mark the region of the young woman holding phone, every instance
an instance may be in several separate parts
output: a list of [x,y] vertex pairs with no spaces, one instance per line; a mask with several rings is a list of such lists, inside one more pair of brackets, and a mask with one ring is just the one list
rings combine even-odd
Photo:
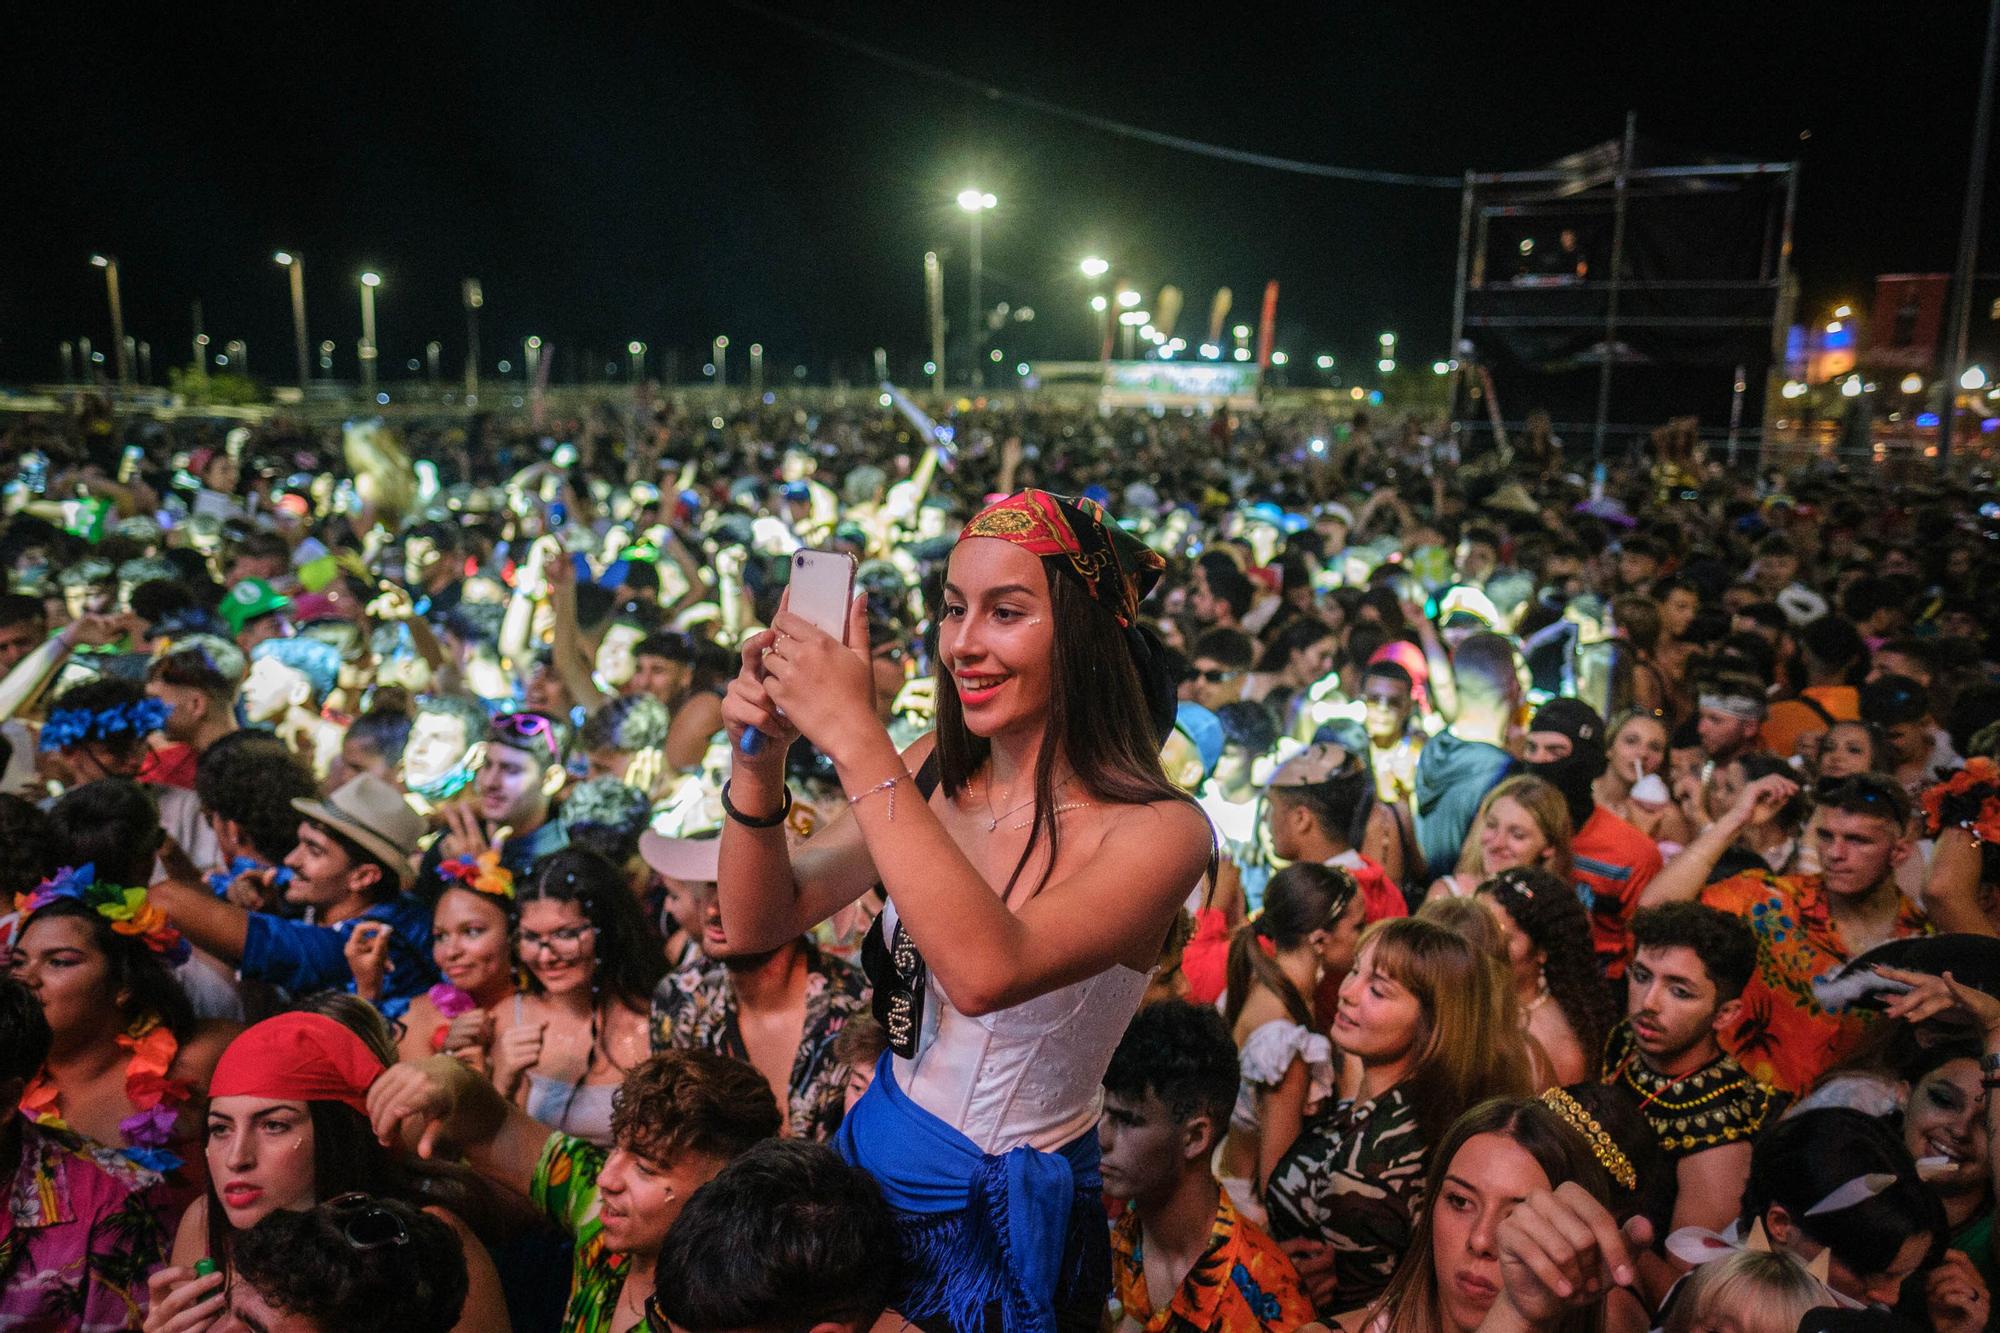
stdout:
[[[1174,716],[1173,686],[1136,611],[1163,563],[1091,503],[1028,490],[991,505],[966,525],[950,558],[939,615],[937,730],[899,754],[875,714],[863,605],[851,605],[844,644],[786,610],[747,643],[723,711],[733,738],[752,725],[772,740],[753,756],[736,751],[720,855],[719,904],[732,951],[754,952],[779,946],[881,883],[889,900],[866,952],[878,1013],[892,1041],[871,1088],[845,1120],[836,1146],[879,1180],[899,1219],[911,1274],[895,1310],[921,1328],[1097,1328],[1111,1276],[1094,1164],[1101,1078],[1183,901],[1209,862],[1212,833],[1195,804],[1164,777],[1157,754]],[[801,733],[835,762],[849,809],[795,852],[784,841],[784,750]]]

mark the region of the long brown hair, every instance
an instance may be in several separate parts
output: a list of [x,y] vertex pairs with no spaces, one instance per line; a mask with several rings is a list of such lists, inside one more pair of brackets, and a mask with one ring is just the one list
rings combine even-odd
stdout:
[[1511,1004],[1511,986],[1498,963],[1460,935],[1429,919],[1405,917],[1379,921],[1364,931],[1357,952],[1374,947],[1373,967],[1402,985],[1417,1000],[1421,1011],[1416,1042],[1417,1058],[1405,1080],[1424,1144],[1437,1144],[1460,1113],[1479,1101],[1496,1096],[1524,1096],[1531,1091],[1530,1062]]
[[[1040,560],[1049,590],[1053,631],[1050,691],[1044,733],[1034,772],[1035,815],[1032,833],[1005,885],[1009,894],[1039,848],[1047,846],[1047,862],[1037,889],[1045,885],[1058,857],[1060,838],[1054,795],[1058,762],[1067,761],[1078,783],[1096,802],[1132,806],[1172,800],[1195,806],[1193,797],[1172,783],[1162,770],[1156,733],[1143,686],[1123,629],[1109,610],[1092,597],[1061,559],[1045,556]],[[962,708],[941,661],[937,691],[935,736],[941,786],[949,797],[959,797],[990,757],[990,742],[967,729]]]
[[1317,930],[1331,930],[1359,894],[1358,884],[1346,870],[1335,867],[1300,862],[1277,873],[1267,885],[1263,908],[1256,918],[1236,928],[1227,951],[1224,1018],[1233,1029],[1248,1000],[1253,985],[1260,983],[1280,999],[1292,1021],[1310,1030],[1316,1026],[1310,997],[1301,993],[1278,964],[1274,952],[1296,948]]
[[[1433,1252],[1437,1197],[1454,1158],[1471,1139],[1483,1134],[1505,1134],[1537,1161],[1553,1189],[1566,1182],[1575,1182],[1609,1208],[1610,1181],[1582,1137],[1541,1100],[1532,1098],[1498,1098],[1482,1102],[1456,1119],[1431,1154],[1426,1181],[1426,1204],[1414,1228],[1410,1245],[1386,1288],[1369,1313],[1386,1315],[1381,1333],[1438,1333],[1446,1327]],[[1567,1312],[1551,1327],[1555,1333],[1602,1333],[1605,1312],[1601,1301],[1586,1309]]]

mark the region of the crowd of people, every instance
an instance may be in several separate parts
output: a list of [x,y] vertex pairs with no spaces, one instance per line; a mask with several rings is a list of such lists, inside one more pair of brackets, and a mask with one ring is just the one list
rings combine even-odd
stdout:
[[[1544,435],[1472,450],[1430,423],[961,403],[932,423],[901,403],[812,408],[770,394],[715,411],[639,395],[573,419],[237,426],[121,415],[94,399],[7,430],[0,537],[0,1095],[17,1108],[0,1131],[0,1326],[39,1330],[1005,1330],[1643,1331],[1981,1330],[1992,1320],[2000,1068],[2000,536],[1990,478],[1908,485],[1826,462],[1788,473],[1726,470],[1675,425],[1586,480]],[[845,627],[793,612],[787,581],[802,550],[853,558]]]

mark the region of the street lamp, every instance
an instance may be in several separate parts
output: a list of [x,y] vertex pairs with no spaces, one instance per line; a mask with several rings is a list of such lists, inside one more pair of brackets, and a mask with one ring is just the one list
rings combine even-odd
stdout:
[[1987,373],[1982,366],[1975,365],[1966,369],[1959,379],[1959,384],[1962,389],[1969,391],[1976,391],[1985,387],[1988,381]]
[[628,342],[627,349],[631,364],[631,379],[636,384],[643,380],[646,344],[638,340]]
[[1134,289],[1126,288],[1117,292],[1116,301],[1121,308],[1129,309],[1137,307],[1143,298],[1141,293]]
[[760,343],[754,343],[749,346],[750,382],[752,394],[761,394],[763,386],[764,368],[764,346]]
[[118,381],[122,387],[130,383],[130,365],[126,354],[118,264],[114,257],[99,253],[91,255],[90,264],[105,271],[108,299],[113,329],[113,339]]
[[295,340],[298,384],[302,394],[307,389],[310,376],[309,365],[309,353],[302,256],[294,252],[280,250],[274,254],[274,261],[288,270]]
[[719,335],[713,340],[712,351],[712,362],[714,366],[714,383],[718,386],[726,384],[726,353],[731,341],[726,335]]
[[1101,278],[1108,273],[1110,266],[1109,262],[1100,257],[1090,256],[1083,259],[1079,265],[1079,269],[1085,277],[1093,279]]
[[970,384],[975,391],[983,387],[983,369],[980,357],[983,346],[984,329],[980,291],[982,277],[981,238],[981,221],[983,213],[996,207],[997,199],[993,194],[972,188],[960,191],[956,198],[957,205],[970,216],[970,278],[968,304],[968,328],[971,341],[969,356],[971,369]]
[[523,341],[524,355],[523,359],[525,382],[532,393],[538,382],[538,373],[543,341],[539,335],[530,335]]
[[359,351],[364,395],[372,399],[375,395],[378,348],[374,295],[382,280],[379,274],[367,270],[359,275],[360,295],[363,325],[363,333]]

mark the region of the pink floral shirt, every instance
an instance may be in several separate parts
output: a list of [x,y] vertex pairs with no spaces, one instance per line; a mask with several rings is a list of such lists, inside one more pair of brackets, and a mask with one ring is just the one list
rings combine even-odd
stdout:
[[85,1333],[141,1329],[144,1320],[147,1278],[163,1261],[163,1230],[146,1191],[137,1192],[102,1169],[70,1135],[38,1126],[17,1114],[22,1150],[0,1219],[0,1328],[30,1333],[61,1330]]

